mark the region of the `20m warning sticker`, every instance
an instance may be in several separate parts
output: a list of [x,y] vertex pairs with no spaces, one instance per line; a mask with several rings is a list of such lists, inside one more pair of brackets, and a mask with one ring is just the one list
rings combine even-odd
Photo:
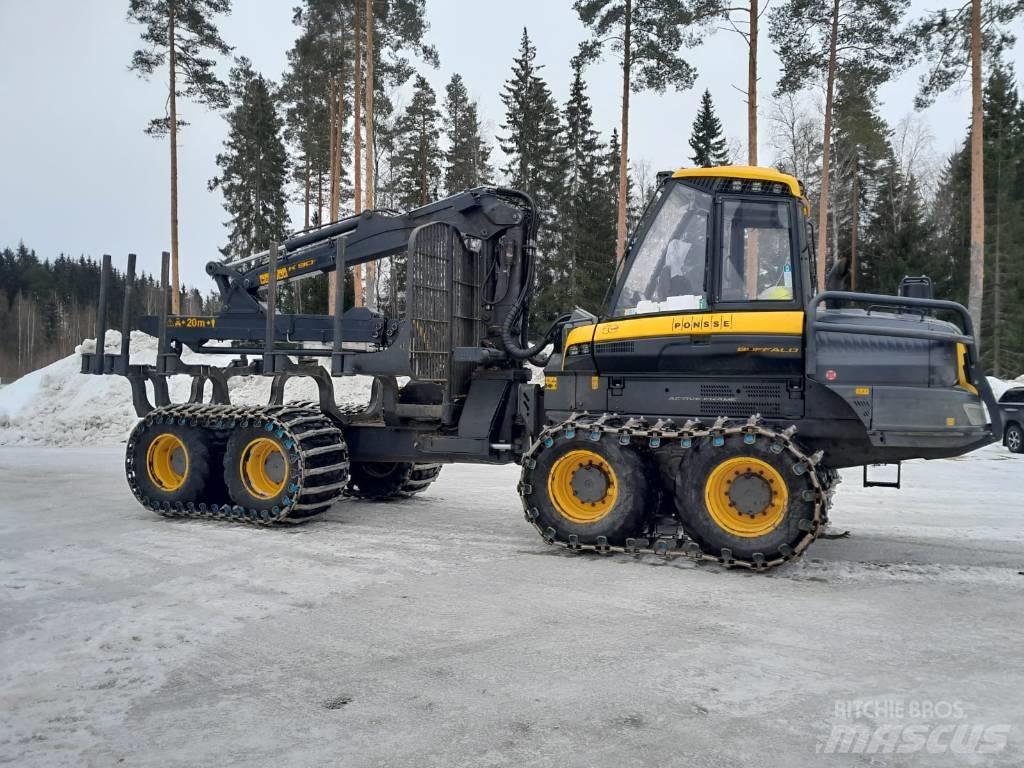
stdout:
[[217,319],[213,317],[189,316],[167,317],[167,328],[176,329],[200,329],[215,328]]

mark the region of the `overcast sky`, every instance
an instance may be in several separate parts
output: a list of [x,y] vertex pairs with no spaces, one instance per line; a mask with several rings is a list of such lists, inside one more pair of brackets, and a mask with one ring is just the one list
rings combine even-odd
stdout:
[[[169,249],[168,144],[142,134],[148,119],[162,113],[167,90],[162,77],[147,83],[126,70],[132,52],[138,45],[139,28],[125,21],[126,0],[0,0],[0,100],[5,113],[0,121],[0,246],[14,246],[21,238],[41,256],[112,253],[116,264],[136,250],[143,270],[158,271],[159,251]],[[504,119],[499,93],[518,48],[523,25],[528,26],[553,94],[561,101],[568,95],[569,59],[586,34],[567,0],[427,0],[430,40],[440,52],[441,68],[426,74],[440,94],[452,72],[461,72],[480,107],[491,140]],[[700,93],[709,88],[727,133],[738,142],[745,136],[745,102],[733,85],[744,85],[746,68],[744,44],[736,34],[722,30],[688,56],[701,73],[692,92],[636,95],[632,100],[631,161],[646,159],[655,171],[689,164],[687,139]],[[226,131],[223,116],[186,103],[179,110],[190,123],[179,140],[182,280],[209,288],[203,268],[227,239],[220,193],[206,190]],[[295,0],[235,0],[233,15],[220,22],[224,38],[268,77],[279,79],[296,32],[290,20]],[[963,89],[944,96],[923,115],[933,135],[935,156],[948,155],[962,141],[969,113],[969,93]],[[596,123],[606,137],[619,120],[620,81],[615,63],[610,61],[587,70]],[[909,113],[918,75],[914,70],[883,89],[883,114],[892,124]],[[768,102],[779,65],[765,34],[761,44],[762,164],[770,161],[766,143]],[[938,5],[938,0],[915,0],[915,14]],[[301,225],[300,210],[294,209],[292,223]]]

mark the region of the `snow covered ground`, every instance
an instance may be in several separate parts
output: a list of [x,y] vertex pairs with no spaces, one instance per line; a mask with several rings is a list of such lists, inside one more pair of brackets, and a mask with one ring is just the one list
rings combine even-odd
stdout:
[[817,542],[804,560],[763,576],[642,557],[572,555],[547,547],[521,518],[514,467],[448,467],[424,497],[397,503],[341,502],[321,520],[301,527],[264,530],[223,523],[165,520],[137,506],[124,485],[121,447],[0,447],[0,765],[481,766],[1020,766],[1024,761],[1024,670],[1020,634],[1024,605],[1024,459],[995,446],[957,460],[906,464],[903,491],[859,488],[852,472],[838,491],[834,520],[851,538]]

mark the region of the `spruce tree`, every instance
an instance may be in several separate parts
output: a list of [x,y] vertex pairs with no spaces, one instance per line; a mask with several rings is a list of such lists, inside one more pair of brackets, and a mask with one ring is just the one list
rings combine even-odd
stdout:
[[[150,121],[146,132],[157,137],[169,136],[170,153],[170,209],[171,277],[173,284],[179,284],[178,190],[177,138],[179,129],[187,124],[178,115],[178,97],[184,97],[215,108],[225,108],[228,104],[227,88],[215,72],[216,61],[209,57],[213,54],[227,55],[231,49],[223,40],[213,21],[214,16],[231,12],[231,0],[129,0],[128,19],[145,27],[140,36],[146,47],[138,49],[133,54],[130,69],[147,79],[166,65],[168,78],[167,114]],[[180,313],[180,302],[177,292],[172,292],[172,312]]]
[[397,163],[402,179],[403,188],[398,201],[402,207],[409,209],[424,205],[438,197],[443,155],[439,144],[440,130],[440,116],[436,104],[436,93],[424,77],[417,75],[411,100],[399,123],[399,136],[397,154]]
[[444,174],[445,191],[450,194],[489,182],[493,172],[489,166],[490,148],[482,138],[477,103],[469,99],[468,92],[460,74],[454,74],[446,87],[446,97],[444,105],[444,125],[448,148],[445,153]]
[[219,188],[222,192],[230,219],[226,224],[230,231],[227,245],[220,250],[225,256],[235,258],[249,255],[266,249],[272,241],[282,242],[287,233],[288,219],[286,205],[287,157],[281,134],[281,121],[277,113],[272,85],[261,75],[254,71],[249,60],[243,57],[239,59],[231,74],[231,87],[235,103],[227,118],[229,133],[222,152],[215,158],[221,173],[209,182],[210,190]]
[[524,26],[518,58],[514,59],[511,77],[505,83],[500,97],[506,109],[505,135],[500,138],[500,145],[508,160],[503,169],[511,185],[530,193],[542,209],[554,203],[561,186],[559,153],[560,127],[557,105],[546,82],[539,74],[543,66],[536,64],[536,51]]
[[604,157],[606,149],[593,125],[593,110],[583,77],[583,59],[577,56],[572,61],[573,76],[568,100],[563,111],[564,154],[566,159],[565,191],[558,222],[562,231],[559,268],[558,301],[546,314],[551,316],[577,305],[596,314],[603,309],[602,304],[615,264],[615,207],[614,184],[609,184]]
[[[564,189],[565,159],[561,150],[562,138],[558,107],[547,84],[540,74],[542,67],[536,63],[536,51],[524,27],[519,54],[513,62],[512,75],[504,84],[501,99],[506,108],[505,134],[498,139],[508,161],[503,170],[510,185],[526,191],[534,200],[541,223],[535,269],[537,284],[543,286],[553,280],[558,268],[560,231],[557,222]],[[534,329],[538,331],[545,320],[553,319],[553,303],[540,296],[535,304]]]
[[909,275],[931,275],[934,269],[932,237],[925,215],[924,203],[919,192],[917,179],[912,175],[905,177],[890,148],[881,166],[876,171],[877,180],[871,205],[865,216],[864,236],[857,264],[858,278],[854,285],[857,290],[887,294],[895,294],[903,277]]
[[[890,129],[878,114],[877,88],[870,76],[866,77],[858,66],[850,64],[839,73],[834,110],[834,161],[832,165],[832,240],[838,257],[846,259],[849,266],[849,283],[845,287],[851,290],[861,290],[859,241],[865,228],[865,214],[879,185],[885,177],[885,166],[896,162],[889,144]],[[890,173],[887,183],[894,184]]]
[[714,110],[710,90],[705,90],[701,98],[701,105],[693,124],[689,144],[694,153],[691,157],[693,164],[698,167],[707,167],[720,166],[729,164],[729,157],[721,123]]
[[929,275],[933,279],[936,296],[966,304],[968,294],[969,270],[970,195],[969,190],[970,169],[968,152],[963,147],[949,157],[940,175],[928,217],[935,253],[935,265]]
[[1012,68],[995,61],[984,89],[985,234],[986,263],[982,345],[984,362],[993,375],[1005,377],[1024,372],[1024,111]]

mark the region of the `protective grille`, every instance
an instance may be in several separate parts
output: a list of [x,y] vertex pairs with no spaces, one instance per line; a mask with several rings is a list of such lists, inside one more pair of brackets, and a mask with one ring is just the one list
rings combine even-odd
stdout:
[[406,318],[412,329],[411,365],[414,379],[436,382],[444,387],[450,399],[464,395],[468,389],[469,377],[474,367],[473,363],[452,363],[452,351],[457,346],[478,346],[481,333],[479,289],[480,281],[478,260],[473,252],[465,248],[457,230],[449,224],[435,223],[418,228],[410,239],[407,262]]
[[596,354],[625,354],[634,352],[634,341],[615,341],[609,342],[599,343],[595,345],[595,350]]
[[726,384],[700,384],[700,414],[707,416],[747,417],[754,414],[759,414],[766,417],[775,417],[781,415],[782,398],[784,393],[782,383],[734,385]]

